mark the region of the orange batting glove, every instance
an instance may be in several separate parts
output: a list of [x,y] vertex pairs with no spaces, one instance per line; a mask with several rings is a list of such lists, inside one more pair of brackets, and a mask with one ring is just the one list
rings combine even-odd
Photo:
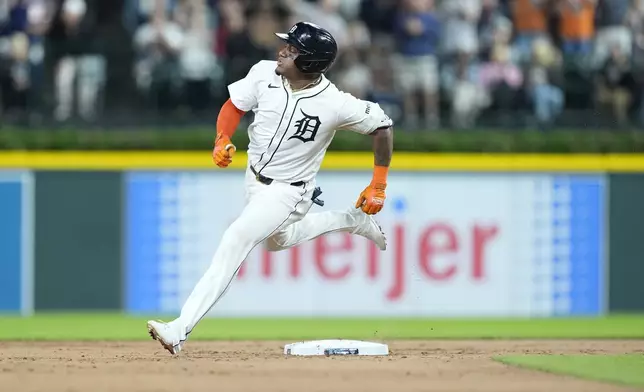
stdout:
[[213,152],[213,160],[216,165],[221,168],[226,168],[232,161],[233,156],[236,151],[236,147],[232,143],[229,137],[219,134],[215,141],[215,146]]
[[371,215],[376,214],[383,208],[386,197],[385,193],[388,168],[384,166],[377,166],[376,165],[371,183],[362,191],[356,203],[355,208],[361,208],[363,212]]

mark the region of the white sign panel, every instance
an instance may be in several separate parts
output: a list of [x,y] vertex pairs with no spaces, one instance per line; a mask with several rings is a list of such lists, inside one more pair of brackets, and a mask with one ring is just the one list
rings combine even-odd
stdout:
[[[210,314],[222,316],[495,316],[573,314],[594,314],[602,311],[603,181],[600,177],[493,175],[402,173],[392,172],[388,186],[386,207],[377,217],[388,236],[389,248],[382,252],[364,238],[342,233],[330,234],[292,249],[274,253],[258,248],[251,253],[227,294]],[[208,266],[223,232],[244,207],[243,173],[218,171],[214,173],[132,173],[128,180],[128,264],[127,307],[130,312],[177,313],[196,282]],[[370,178],[370,173],[328,173],[319,174],[318,184],[323,190],[324,210],[350,208]],[[322,211],[322,207],[314,206],[310,213]]]

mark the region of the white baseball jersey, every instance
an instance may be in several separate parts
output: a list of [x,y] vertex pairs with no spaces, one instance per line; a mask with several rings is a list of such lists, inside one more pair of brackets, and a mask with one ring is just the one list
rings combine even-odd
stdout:
[[368,135],[377,129],[393,126],[392,121],[376,103],[358,99],[351,95],[341,91],[325,77],[316,86],[296,92],[291,91],[287,82],[274,72],[277,66],[276,61],[261,61],[252,67],[246,77],[228,86],[231,101],[239,109],[246,112],[253,110],[255,117],[248,130],[250,142],[248,150],[249,164],[263,175],[277,180],[291,182],[312,180],[318,172],[326,150],[334,137],[336,130],[346,130]]

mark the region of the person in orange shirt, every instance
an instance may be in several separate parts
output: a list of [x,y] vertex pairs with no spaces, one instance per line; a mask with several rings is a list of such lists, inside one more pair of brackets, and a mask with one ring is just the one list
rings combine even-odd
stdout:
[[582,55],[589,54],[593,48],[593,41],[595,33],[595,27],[594,22],[595,16],[596,0],[559,0],[558,6],[557,10],[559,14],[559,33],[562,40],[562,49],[564,54],[577,55]]
[[510,5],[512,19],[515,33],[516,33],[513,45],[513,49],[519,56],[520,61],[528,61],[532,52],[533,43],[538,39],[547,36],[548,29],[547,14],[547,10],[551,0],[512,0]]

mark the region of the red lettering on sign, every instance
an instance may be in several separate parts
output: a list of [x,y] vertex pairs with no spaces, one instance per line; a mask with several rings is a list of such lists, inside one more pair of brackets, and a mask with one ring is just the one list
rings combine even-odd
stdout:
[[300,277],[301,273],[301,265],[300,252],[300,248],[301,247],[297,246],[292,248],[291,248],[290,252],[291,256],[290,261],[290,276],[294,278]]
[[457,253],[458,249],[458,238],[453,228],[447,224],[441,223],[437,223],[424,230],[420,237],[419,252],[419,264],[422,272],[431,279],[436,280],[446,280],[454,276],[457,270],[457,266],[453,262],[449,265],[440,270],[435,265],[437,256],[449,256]]
[[394,249],[393,280],[392,285],[385,295],[390,300],[396,300],[402,297],[404,291],[405,285],[404,277],[405,273],[404,269],[405,263],[405,230],[403,225],[396,225],[394,228]]
[[[390,242],[386,252],[381,252],[374,243],[348,233],[338,233],[319,237],[303,247],[299,246],[277,253],[261,248],[257,273],[264,278],[273,279],[284,268],[289,269],[282,274],[298,281],[305,274],[312,273],[327,281],[336,281],[351,278],[351,274],[359,274],[383,289],[386,300],[392,302],[402,300],[409,289],[408,284],[417,273],[424,278],[425,283],[417,282],[413,284],[428,284],[432,281],[448,282],[458,277],[481,281],[488,277],[488,261],[486,257],[491,247],[499,239],[500,227],[494,223],[484,224],[473,222],[469,225],[456,227],[446,222],[438,222],[421,229],[420,234],[417,238],[409,238],[408,226],[401,220],[391,227],[389,236]],[[248,277],[249,272],[244,261],[238,273],[238,278]],[[302,263],[313,261],[315,267],[309,271]],[[407,249],[417,249],[412,254],[408,254]]]
[[351,272],[351,266],[348,264],[338,270],[332,271],[327,265],[327,257],[334,254],[349,252],[353,249],[353,244],[352,235],[349,233],[343,233],[342,235],[336,236],[342,239],[340,245],[331,245],[327,243],[327,237],[325,236],[318,237],[314,242],[315,243],[314,258],[317,269],[324,278],[332,280],[337,280],[345,278]]
[[246,261],[244,261],[240,267],[240,268],[237,275],[237,279],[242,279],[244,276],[246,272]]
[[485,274],[484,268],[485,254],[486,247],[494,238],[498,232],[498,226],[484,227],[476,225],[472,229],[473,243],[473,251],[472,260],[473,264],[472,275],[473,278],[479,280],[483,279]]
[[261,267],[261,272],[262,276],[266,277],[270,277],[272,274],[272,266],[273,262],[271,252],[264,248],[262,248]]
[[[293,247],[288,250],[290,257],[290,262],[289,275],[292,277],[299,277],[301,272],[300,257],[300,251],[299,247]],[[263,277],[270,278],[273,274],[273,267],[274,263],[273,256],[274,252],[271,252],[264,248],[262,250],[261,273]]]
[[380,250],[377,245],[370,241],[368,245],[368,256],[367,273],[367,277],[373,280],[378,277],[379,269],[379,264],[380,258],[379,256]]

